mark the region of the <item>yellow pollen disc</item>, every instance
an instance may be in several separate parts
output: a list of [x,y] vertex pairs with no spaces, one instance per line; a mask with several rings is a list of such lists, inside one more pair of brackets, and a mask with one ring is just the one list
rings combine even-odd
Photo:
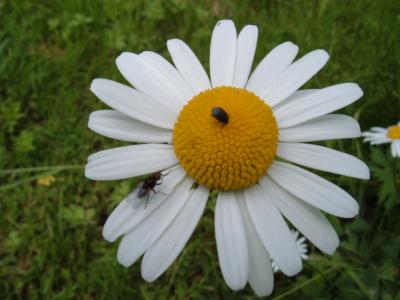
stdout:
[[400,139],[400,125],[396,126],[393,126],[388,128],[387,135],[388,138],[391,139]]
[[[278,134],[277,124],[271,108],[255,94],[243,89],[223,86],[204,91],[191,99],[181,111],[174,128],[173,137],[173,143],[176,155],[180,163],[187,173],[199,183],[213,189],[230,190],[241,189],[256,183],[264,174],[273,161],[277,150]],[[228,115],[229,121],[225,124],[213,116],[211,112],[214,107],[222,108]]]

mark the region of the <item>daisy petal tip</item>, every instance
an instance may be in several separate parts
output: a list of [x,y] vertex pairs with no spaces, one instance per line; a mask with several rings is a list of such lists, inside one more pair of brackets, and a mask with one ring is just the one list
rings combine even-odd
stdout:
[[99,180],[101,179],[97,176],[95,176],[99,174],[95,171],[94,172],[92,166],[90,162],[88,162],[85,167],[84,173],[85,177],[91,180]]
[[248,281],[237,281],[239,280],[232,281],[234,280],[227,281],[225,278],[225,281],[229,288],[233,291],[238,291],[242,289],[246,286],[247,282]]
[[91,127],[93,126],[93,124],[94,120],[99,113],[99,111],[94,111],[90,113],[88,119],[88,124],[87,124],[89,128],[93,130]]
[[360,98],[364,95],[364,93],[360,86],[358,84],[354,83],[346,83],[343,85],[347,85],[348,88],[352,90],[356,98],[356,100]]
[[118,262],[124,267],[127,268],[131,266],[133,264],[127,261],[125,261],[119,258],[117,258]]
[[368,180],[370,179],[370,171],[368,167],[365,163],[363,163],[364,165],[364,169],[361,175],[360,176],[361,179]]
[[299,255],[299,263],[298,263],[295,265],[293,265],[289,268],[281,268],[281,271],[286,275],[290,277],[296,276],[297,275],[302,271],[303,265]]
[[287,41],[283,43],[282,42],[281,46],[289,47],[292,48],[297,51],[299,50],[299,46],[290,41]]
[[98,174],[99,176],[98,172],[97,172],[93,170],[91,164],[90,166],[90,162],[88,162],[85,167],[85,169],[84,174],[87,179],[94,180],[102,180],[100,175],[99,177]]
[[95,180],[92,175],[88,166],[89,165],[88,163],[85,167],[84,174],[86,178],[93,180]]
[[324,253],[328,254],[329,255],[333,255],[336,251],[340,244],[340,242],[338,238],[336,242],[335,240],[335,244],[334,244],[329,248],[325,249]]
[[225,26],[234,26],[234,24],[233,20],[227,19],[222,19],[224,20],[219,20],[216,24],[216,26],[224,25]]
[[255,25],[247,25],[241,30],[245,31],[244,30],[253,32],[254,34],[258,34],[258,27]]
[[116,238],[117,237],[112,236],[112,234],[110,230],[110,229],[105,226],[104,226],[102,231],[102,235],[105,240],[110,243],[111,243],[115,242]]
[[351,198],[352,199],[347,199],[346,203],[346,207],[343,207],[334,214],[332,213],[330,213],[340,218],[349,219],[353,218],[357,216],[359,212],[359,205],[356,201],[355,199]]
[[170,53],[171,56],[174,60],[174,53],[179,52],[179,53],[188,46],[181,40],[177,38],[173,38],[166,41],[167,48]]
[[121,53],[115,60],[115,62],[118,68],[122,65],[126,57],[127,56],[123,54],[125,53]]
[[169,48],[174,46],[180,43],[181,41],[181,40],[176,38],[173,38],[168,40],[167,41],[166,43],[167,45],[168,50]]
[[238,38],[242,36],[246,35],[249,37],[253,37],[255,41],[256,42],[257,42],[259,31],[257,26],[255,25],[247,25],[243,27],[238,36]]
[[155,276],[157,275],[151,273],[147,271],[142,269],[141,275],[144,280],[149,283],[151,283],[155,281],[159,276]]
[[130,261],[125,252],[124,254],[120,249],[121,249],[121,244],[117,252],[117,261],[123,266],[127,268],[129,267],[134,263]]
[[107,242],[112,243],[116,241],[118,237],[119,236],[112,233],[115,231],[115,225],[112,224],[110,216],[106,221],[103,227],[102,232],[102,236]]
[[358,203],[356,203],[353,213],[353,217],[357,216],[359,213],[359,208],[360,210]]
[[353,206],[347,210],[348,211],[341,216],[338,217],[345,218],[352,218],[356,217],[359,213],[359,207],[358,203],[355,202]]
[[361,98],[364,94],[364,93],[360,86],[356,84],[355,84],[357,88],[358,92],[360,96],[358,97]]
[[93,79],[90,84],[89,90],[93,92],[95,88],[96,84],[96,83],[98,79],[96,78],[97,79]]
[[138,54],[142,56],[148,55],[151,54],[149,55],[153,55],[154,52],[147,50],[143,51]]
[[119,56],[118,55],[117,59],[120,58],[125,58],[130,56],[134,56],[137,55],[131,52],[125,51],[124,51],[122,52],[121,52]]
[[122,52],[116,59],[115,61],[118,68],[125,66],[125,64],[129,62],[130,59],[137,56],[136,54],[129,52]]
[[257,297],[265,297],[271,295],[273,291],[273,288],[268,289],[262,288],[264,289],[256,288],[252,287],[253,290]]
[[103,239],[104,239],[109,242],[111,242],[110,239],[110,234],[109,230],[106,229],[106,227],[103,227],[102,234]]
[[329,59],[330,57],[330,56],[326,50],[322,49],[318,49],[311,52],[320,60],[321,64],[321,65],[325,65]]
[[106,80],[107,82],[107,79],[100,78],[97,78],[93,79],[90,85],[90,91],[91,91],[95,94],[97,93],[95,92],[99,90],[99,89]]
[[293,60],[295,56],[296,56],[299,50],[299,46],[290,41],[285,41],[274,48],[272,51],[278,51],[278,48],[280,53],[286,53],[284,52],[291,53],[293,57]]
[[127,52],[121,52],[117,57],[115,60],[117,63],[123,59],[127,57]]

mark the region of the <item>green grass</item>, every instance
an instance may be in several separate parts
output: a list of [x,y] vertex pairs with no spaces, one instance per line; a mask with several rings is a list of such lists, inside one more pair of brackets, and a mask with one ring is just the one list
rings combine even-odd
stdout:
[[[234,293],[226,287],[219,270],[213,227],[213,201],[209,202],[206,212],[185,250],[163,276],[151,285],[140,278],[140,262],[127,269],[118,264],[116,258],[117,244],[110,244],[102,239],[101,228],[112,209],[134,186],[135,181],[93,182],[83,177],[83,166],[89,153],[123,144],[94,134],[86,126],[88,116],[91,111],[106,107],[89,90],[91,79],[98,77],[109,78],[124,82],[113,61],[123,51],[139,52],[147,49],[159,52],[168,58],[165,42],[168,38],[177,37],[187,40],[207,68],[211,33],[216,20],[232,17],[238,28],[251,23],[259,26],[260,33],[256,56],[256,62],[278,43],[288,40],[300,45],[300,55],[316,48],[326,49],[332,55],[329,64],[308,83],[306,87],[322,87],[341,82],[357,82],[365,92],[363,99],[343,111],[359,119],[363,131],[374,126],[388,126],[398,121],[400,114],[400,45],[399,40],[400,18],[400,3],[396,0],[374,1],[205,1],[78,1],[22,1],[0,1],[0,287],[0,299],[251,299],[255,296],[250,288]],[[395,161],[387,154],[385,145],[374,152],[359,140],[333,141],[326,145],[357,155],[373,167],[373,178],[367,182],[344,177],[324,175],[353,194],[362,207],[358,218],[348,220],[330,218],[341,238],[341,246],[333,256],[324,255],[313,247],[302,274],[294,278],[277,275],[272,299],[394,299],[400,280],[400,254],[399,183],[399,160]],[[53,173],[57,181],[49,187],[37,186],[36,178]]]

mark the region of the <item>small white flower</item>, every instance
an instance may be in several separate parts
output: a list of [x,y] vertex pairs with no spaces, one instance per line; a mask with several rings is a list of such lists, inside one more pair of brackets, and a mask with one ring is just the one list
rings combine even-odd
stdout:
[[244,27],[238,35],[233,21],[225,20],[217,22],[212,35],[210,54],[210,79],[196,56],[187,44],[177,39],[168,40],[167,46],[175,67],[155,52],[146,51],[139,54],[123,53],[115,60],[119,71],[134,88],[106,79],[94,79],[90,90],[114,110],[95,111],[90,115],[88,127],[97,133],[120,140],[143,143],[101,151],[88,157],[85,173],[92,180],[116,180],[162,171],[163,178],[156,193],[151,192],[147,207],[136,192],[120,203],[108,218],[103,231],[104,238],[111,242],[122,236],[118,251],[118,261],[125,266],[131,266],[142,254],[142,277],[149,282],[155,280],[171,265],[186,244],[203,212],[211,189],[219,190],[215,212],[215,231],[220,268],[225,281],[232,290],[239,290],[249,283],[257,295],[262,296],[272,293],[274,280],[270,257],[274,260],[282,272],[292,277],[302,270],[302,258],[284,217],[324,253],[333,254],[340,242],[334,229],[320,210],[344,218],[354,217],[359,209],[357,201],[341,188],[297,165],[361,179],[369,179],[369,168],[360,160],[350,155],[321,146],[307,143],[331,139],[359,137],[361,133],[358,122],[349,116],[331,113],[352,103],[364,95],[359,86],[353,83],[343,83],[320,89],[298,90],[327,63],[329,56],[324,50],[315,50],[294,61],[299,48],[289,41],[281,44],[269,52],[250,75],[258,36],[258,27],[250,25]]
[[[291,230],[291,233],[294,241],[295,241],[297,248],[298,251],[302,260],[307,260],[308,258],[308,249],[306,241],[306,238],[299,235],[299,232],[295,230]],[[272,267],[272,268],[275,274],[276,273],[280,270],[278,266],[274,261],[275,260],[271,259]]]
[[391,126],[387,128],[377,127],[372,127],[370,131],[366,131],[362,133],[362,136],[365,137],[363,141],[366,142],[370,142],[371,145],[378,145],[387,143],[391,143],[391,153],[393,157],[400,157],[400,121],[397,125]]

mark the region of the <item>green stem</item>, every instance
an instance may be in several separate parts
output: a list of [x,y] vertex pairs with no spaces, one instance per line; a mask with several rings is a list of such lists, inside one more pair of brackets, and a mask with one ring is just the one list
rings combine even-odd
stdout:
[[309,279],[289,290],[283,293],[278,296],[273,298],[272,300],[278,300],[283,298],[293,293],[318,280],[324,276],[336,270],[338,268],[336,267],[332,267],[326,271],[319,274]]
[[400,189],[398,183],[399,181],[400,183],[400,177],[397,172],[399,163],[400,162],[400,158],[393,158],[393,175],[395,184],[395,188],[398,195],[400,193]]
[[1,171],[0,170],[0,175],[16,174],[20,173],[33,172],[47,171],[56,170],[56,171],[63,170],[76,170],[81,169],[85,166],[81,165],[60,165],[56,166],[50,166],[32,167],[24,168],[12,169],[8,169]]
[[0,192],[4,191],[5,190],[19,186],[19,185],[27,183],[38,179],[42,177],[53,175],[59,172],[61,170],[54,170],[52,171],[41,173],[40,174],[25,178],[21,180],[15,181],[11,183],[3,185],[0,186]]
[[347,274],[359,288],[359,289],[366,297],[366,299],[372,299],[370,294],[368,293],[368,289],[360,279],[351,269],[347,269],[346,272]]

